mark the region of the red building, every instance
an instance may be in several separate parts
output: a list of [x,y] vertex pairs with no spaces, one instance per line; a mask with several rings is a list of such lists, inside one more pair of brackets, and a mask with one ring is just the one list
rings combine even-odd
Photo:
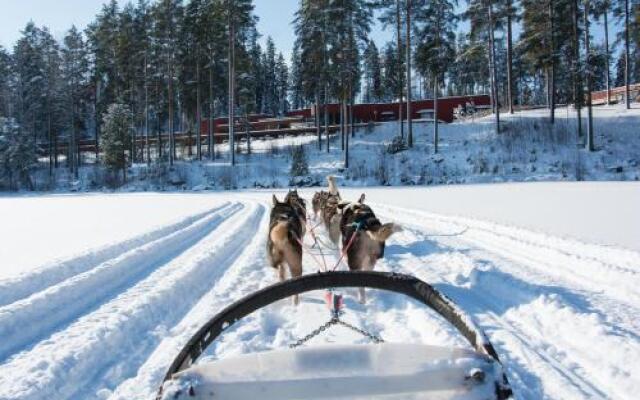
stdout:
[[[399,107],[397,102],[395,103],[356,104],[353,108],[354,121],[359,123],[388,121],[391,120],[398,120]],[[448,123],[453,122],[454,118],[454,110],[459,106],[463,106],[470,104],[483,108],[490,106],[490,97],[487,95],[476,95],[472,96],[464,96],[446,97],[438,99],[438,119]],[[416,119],[421,118],[433,118],[433,100],[420,100],[412,102],[412,118]],[[328,108],[329,120],[333,125],[339,121],[340,108],[340,104],[328,104]],[[307,108],[309,109],[295,110],[286,114],[289,116],[296,116],[311,119],[315,114],[315,108]],[[402,118],[406,120],[406,106],[403,106],[403,114]],[[325,111],[321,109],[321,115]]]
[[[610,93],[610,97],[612,102],[617,103],[623,103],[625,98],[626,90],[626,86],[620,86],[622,87],[611,88]],[[596,105],[599,104],[606,104],[607,100],[607,90],[598,91],[592,92],[592,104]],[[630,97],[632,100],[640,98],[640,84],[630,84]]]

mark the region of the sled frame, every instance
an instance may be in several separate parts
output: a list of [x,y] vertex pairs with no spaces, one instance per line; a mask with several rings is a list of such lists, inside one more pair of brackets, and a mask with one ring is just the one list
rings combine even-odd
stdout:
[[[196,332],[173,361],[164,378],[163,382],[171,379],[174,375],[192,366],[209,346],[223,333],[239,320],[266,306],[294,295],[312,291],[333,288],[359,287],[382,290],[406,295],[429,307],[457,329],[477,352],[488,357],[496,362],[500,363],[498,354],[483,332],[471,325],[470,320],[450,299],[425,282],[411,275],[385,272],[363,271],[331,271],[307,275],[275,284],[255,292],[232,304],[216,315]],[[506,376],[503,372],[502,381],[496,384],[497,400],[509,399],[513,395]]]

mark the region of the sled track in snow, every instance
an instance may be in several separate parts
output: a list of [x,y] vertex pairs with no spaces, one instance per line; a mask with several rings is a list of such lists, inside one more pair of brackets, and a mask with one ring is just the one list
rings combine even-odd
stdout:
[[107,262],[128,251],[167,236],[192,224],[218,209],[218,207],[183,219],[177,222],[137,236],[133,238],[105,246],[101,248],[89,250],[81,254],[65,259],[55,261],[30,272],[11,278],[0,280],[0,307],[17,301],[45,289],[73,276],[89,270],[103,263]]
[[[630,356],[640,355],[639,323],[633,315],[640,315],[640,311],[631,301],[637,296],[640,270],[633,267],[635,253],[554,239],[542,240],[542,235],[501,226],[490,229],[491,224],[462,218],[446,217],[379,206],[384,217],[393,217],[408,228],[401,239],[411,255],[403,254],[401,263],[391,254],[387,265],[393,270],[413,274],[432,283],[475,318],[492,339],[507,366],[509,377],[518,398],[630,398],[639,385],[631,379],[634,371]],[[442,232],[460,232],[455,235],[442,235]],[[610,252],[612,257],[604,258]]]
[[[208,211],[100,251],[92,259],[89,252],[68,262],[51,266],[36,273],[33,284],[14,279],[20,294],[0,292],[0,337],[8,339],[0,347],[0,399],[152,399],[169,364],[195,331],[226,305],[275,281],[274,271],[266,264],[264,253],[269,205],[266,195],[245,194]],[[640,255],[633,252],[585,244],[482,221],[438,215],[373,204],[383,221],[394,220],[403,225],[406,231],[393,236],[377,269],[410,273],[430,283],[450,297],[486,331],[502,358],[517,399],[581,399],[602,398],[629,399],[640,390],[640,382],[634,375],[640,355],[640,308]],[[355,302],[355,291],[346,290],[347,320],[390,341],[465,346],[463,339],[440,318],[402,298],[372,291],[366,307]],[[204,357],[219,356],[284,347],[328,318],[320,294],[307,293],[297,308],[284,301],[254,314],[225,333],[225,339],[211,347]],[[310,343],[350,341],[367,341],[340,330]],[[305,274],[316,272],[318,267],[308,255],[304,257]],[[22,334],[6,329],[7,324],[20,327]]]
[[[163,335],[162,328],[171,328],[211,286],[215,286],[215,281],[243,250],[251,240],[265,208],[254,203],[233,203],[205,216],[191,225],[164,238],[159,239],[160,243],[150,243],[132,251],[141,256],[130,260],[145,262],[142,273],[127,274],[125,269],[133,264],[124,263],[125,268],[113,274],[104,274],[99,267],[87,273],[99,274],[95,286],[81,284],[83,296],[67,303],[65,297],[60,300],[65,306],[72,304],[70,313],[51,305],[56,314],[64,314],[71,321],[58,329],[43,324],[41,332],[54,332],[24,351],[13,355],[0,366],[0,398],[16,399],[75,398],[96,397],[96,391],[87,396],[81,392],[92,385],[96,378],[101,376],[108,381],[122,374],[127,375],[135,365],[128,365],[127,360],[142,358],[151,351]],[[108,279],[120,276],[126,284],[109,285]],[[91,291],[100,290],[100,282],[104,293],[93,296]],[[91,305],[72,305],[87,299]],[[118,263],[105,266],[118,269]],[[128,260],[127,252],[121,256]]]

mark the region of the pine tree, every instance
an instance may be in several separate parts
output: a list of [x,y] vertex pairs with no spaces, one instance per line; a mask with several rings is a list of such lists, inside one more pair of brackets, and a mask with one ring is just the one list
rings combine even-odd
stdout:
[[290,88],[290,96],[291,107],[295,110],[304,108],[305,104],[303,93],[303,83],[301,73],[301,65],[302,61],[300,58],[300,51],[297,40],[292,51],[291,62],[290,80],[289,84]]
[[279,53],[276,63],[276,81],[277,91],[278,107],[278,111],[280,115],[285,115],[289,110],[289,103],[288,99],[289,89],[289,70],[282,53]]
[[605,87],[607,91],[607,104],[611,104],[610,67],[611,59],[610,54],[609,31],[609,13],[611,9],[611,0],[595,0],[591,6],[593,15],[597,20],[602,16],[604,33],[604,44],[603,53],[605,65]]
[[434,100],[434,151],[438,153],[438,125],[437,107],[439,92],[445,81],[445,74],[451,61],[455,56],[455,43],[456,37],[455,32],[457,19],[454,2],[446,0],[430,0],[421,5],[415,17],[417,25],[417,34],[418,44],[415,56],[417,70],[432,83],[431,88]]
[[363,63],[365,86],[363,96],[364,101],[368,103],[374,102],[378,102],[383,98],[382,87],[382,74],[379,51],[373,40],[369,40],[363,54]]
[[12,57],[0,44],[0,118],[8,119],[12,114],[12,82],[11,82],[13,74],[12,67]]
[[614,82],[615,87],[621,87],[625,85],[625,63],[626,63],[624,50],[622,51],[617,59],[615,69],[616,73],[615,84]]
[[107,112],[103,117],[104,128],[101,138],[101,143],[104,153],[104,163],[112,172],[119,173],[121,170],[123,174],[123,179],[126,183],[126,170],[128,165],[127,156],[127,152],[129,145],[132,113],[127,105],[115,103],[109,106]]
[[64,46],[62,50],[62,73],[64,84],[64,94],[65,112],[69,136],[69,158],[70,169],[76,179],[78,178],[79,161],[79,134],[86,129],[85,122],[87,118],[89,103],[87,96],[87,91],[89,75],[89,61],[85,42],[80,32],[73,26],[64,39]]
[[[94,83],[95,99],[94,123],[96,128],[96,143],[98,143],[101,130],[101,117],[106,111],[108,106],[114,102],[121,94],[121,88],[117,85],[119,74],[116,56],[117,52],[116,48],[118,29],[118,16],[119,10],[116,0],[111,0],[108,4],[104,4],[101,11],[97,16],[95,21],[88,25],[86,32],[93,60],[92,70],[93,74],[92,81]],[[96,159],[100,148],[96,146]]]
[[496,133],[500,133],[500,104],[498,83],[497,76],[498,76],[497,69],[495,43],[495,31],[498,25],[499,20],[496,19],[493,0],[468,0],[468,7],[463,16],[470,21],[470,35],[473,42],[480,43],[484,39],[488,44],[486,48],[487,59],[489,64],[491,89],[491,94],[493,110],[495,117],[495,122]]
[[378,0],[375,5],[383,10],[379,18],[384,27],[391,26],[395,26],[397,61],[398,67],[394,72],[398,75],[395,79],[397,83],[397,91],[395,95],[399,104],[398,108],[400,137],[404,137],[403,118],[403,104],[405,84],[405,63],[406,61],[404,39],[402,32],[402,28],[406,16],[402,13],[407,10],[406,0]]

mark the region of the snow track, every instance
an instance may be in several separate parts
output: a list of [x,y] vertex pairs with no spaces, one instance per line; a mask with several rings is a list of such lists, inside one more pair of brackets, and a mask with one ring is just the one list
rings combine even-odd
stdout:
[[[268,224],[269,196],[250,193],[225,197],[229,202],[144,235],[42,269],[0,284],[0,399],[152,399],[169,364],[194,332],[224,306],[275,281],[274,271],[266,264],[264,248]],[[488,222],[372,204],[383,221],[395,220],[406,229],[392,238],[377,269],[412,274],[428,282],[453,299],[487,333],[500,354],[518,399],[633,399],[640,389],[636,371],[640,366],[640,254],[616,248],[597,246]],[[287,346],[328,319],[320,291],[302,295],[299,308],[285,300],[259,311],[231,327],[203,357],[220,357]],[[467,346],[459,334],[438,316],[409,299],[379,291],[369,291],[367,306],[355,302],[355,291],[346,289],[347,321],[382,336],[387,341]],[[340,327],[312,340],[310,345],[326,342],[364,342],[368,340]],[[319,268],[308,254],[304,258],[305,273],[314,273]],[[334,254],[329,255],[328,264],[333,265]]]
[[99,249],[93,249],[68,259],[58,260],[50,264],[17,277],[0,280],[0,306],[6,305],[26,297],[73,276],[86,271],[114,258],[130,249],[141,246],[166,236],[189,225],[211,213],[213,209],[205,212],[191,216],[180,221],[130,239],[105,246]]

